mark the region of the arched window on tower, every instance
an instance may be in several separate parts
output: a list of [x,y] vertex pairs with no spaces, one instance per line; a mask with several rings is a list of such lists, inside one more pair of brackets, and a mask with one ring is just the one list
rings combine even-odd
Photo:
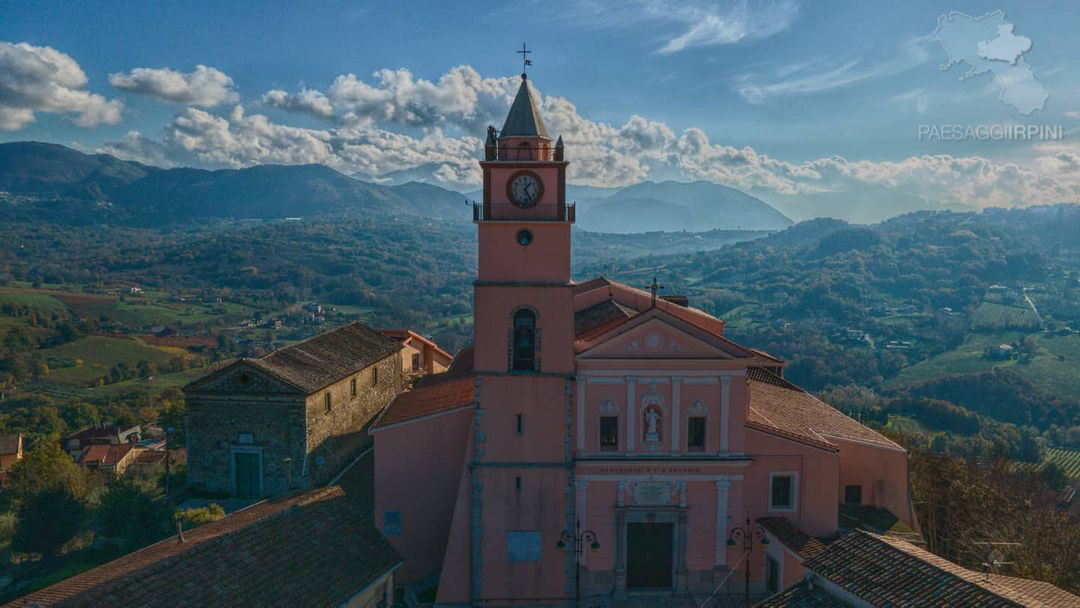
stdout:
[[526,307],[515,312],[513,316],[512,349],[512,357],[511,366],[513,371],[536,371],[536,313]]
[[517,160],[534,160],[530,146],[529,142],[521,142],[518,146]]

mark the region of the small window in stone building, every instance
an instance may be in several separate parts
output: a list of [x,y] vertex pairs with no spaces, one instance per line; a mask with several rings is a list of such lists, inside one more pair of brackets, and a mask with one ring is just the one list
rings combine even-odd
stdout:
[[687,443],[688,447],[688,451],[703,451],[705,447],[706,421],[706,417],[697,416],[693,416],[689,418]]
[[357,383],[356,378],[352,378],[351,381],[351,396],[356,398],[357,394]]
[[519,436],[523,434],[523,414],[516,414],[516,432]]
[[861,489],[861,485],[846,485],[844,493],[844,503],[851,505],[858,505],[862,504]]
[[373,366],[372,371],[372,378],[371,382],[372,386],[377,386],[378,384],[378,368]]
[[332,410],[332,398],[331,393],[327,392],[324,397],[325,405],[325,411],[328,413]]
[[515,479],[515,490],[519,492],[521,491],[522,487],[522,481],[521,476],[516,476]]
[[602,416],[600,419],[600,449],[603,451],[614,451],[618,449],[618,416]]
[[412,372],[418,372],[421,370],[420,355],[419,353],[412,354],[411,362]]

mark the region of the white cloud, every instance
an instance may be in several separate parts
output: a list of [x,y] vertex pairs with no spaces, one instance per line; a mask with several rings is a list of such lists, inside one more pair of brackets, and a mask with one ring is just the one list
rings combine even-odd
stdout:
[[777,34],[789,28],[799,15],[799,3],[793,0],[736,0],[722,4],[707,0],[635,0],[615,2],[607,0],[585,0],[572,13],[575,23],[593,27],[635,28],[641,30],[643,37],[655,37],[657,41],[657,53],[672,54],[693,48],[732,44],[764,38]]
[[863,58],[851,59],[820,66],[803,63],[799,64],[800,69],[795,69],[790,65],[779,67],[771,78],[752,74],[743,74],[736,80],[736,89],[747,102],[757,104],[763,103],[775,97],[818,93],[852,85],[864,81],[890,76],[910,69],[927,61],[929,57],[928,45],[933,39],[932,35],[906,39],[893,57],[877,61],[867,61]]
[[98,94],[86,91],[88,79],[78,63],[68,55],[49,47],[41,47],[23,43],[0,42],[0,130],[17,130],[35,121],[35,113],[73,113],[75,125],[86,127],[118,123],[123,105],[119,100],[109,100]]
[[[748,146],[740,148],[711,142],[703,130],[691,127],[678,134],[665,124],[634,114],[622,125],[589,120],[566,98],[540,95],[539,105],[551,136],[564,136],[571,183],[598,186],[622,186],[653,178],[701,179],[732,186],[784,205],[784,210],[800,218],[826,214],[871,222],[915,208],[946,209],[1023,205],[1073,200],[1080,189],[1080,149],[1036,148],[1037,157],[1030,166],[975,157],[940,155],[915,156],[897,161],[851,161],[835,156],[794,163],[771,157]],[[322,163],[349,174],[376,181],[390,172],[424,168],[436,182],[452,187],[476,187],[482,178],[477,161],[482,148],[483,123],[500,123],[509,106],[517,78],[482,78],[471,68],[461,65],[434,82],[417,79],[405,70],[380,72],[374,85],[347,74],[336,79],[329,96],[306,88],[296,95],[270,90],[260,101],[268,106],[334,117],[328,128],[302,128],[280,124],[238,105],[221,115],[194,108],[183,109],[155,141],[133,132],[119,142],[102,147],[102,151],[152,164],[239,168],[262,163]],[[896,98],[919,107],[920,90]]]
[[114,73],[109,76],[109,83],[118,89],[179,104],[213,107],[223,103],[235,102],[240,98],[233,88],[233,80],[226,74],[212,67],[197,65],[194,71],[186,73],[166,68],[137,68],[125,73]]
[[304,88],[295,94],[291,94],[286,91],[278,89],[269,91],[262,96],[261,102],[265,105],[292,112],[305,112],[320,118],[328,119],[334,117],[334,110],[328,98],[318,90]]

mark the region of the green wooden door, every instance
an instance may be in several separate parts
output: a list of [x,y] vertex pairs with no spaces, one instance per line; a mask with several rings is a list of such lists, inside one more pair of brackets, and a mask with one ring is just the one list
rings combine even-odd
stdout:
[[626,584],[628,588],[651,589],[668,589],[672,588],[673,546],[673,523],[627,523],[627,559]]
[[243,497],[255,497],[260,495],[261,476],[260,455],[252,452],[235,452],[233,456],[235,490],[237,495]]

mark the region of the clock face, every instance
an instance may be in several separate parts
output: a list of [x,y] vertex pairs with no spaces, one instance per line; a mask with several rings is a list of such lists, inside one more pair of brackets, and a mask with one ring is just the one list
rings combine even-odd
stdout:
[[524,207],[530,207],[538,203],[543,193],[543,188],[541,180],[532,172],[523,171],[512,176],[507,188],[510,199],[519,206]]

